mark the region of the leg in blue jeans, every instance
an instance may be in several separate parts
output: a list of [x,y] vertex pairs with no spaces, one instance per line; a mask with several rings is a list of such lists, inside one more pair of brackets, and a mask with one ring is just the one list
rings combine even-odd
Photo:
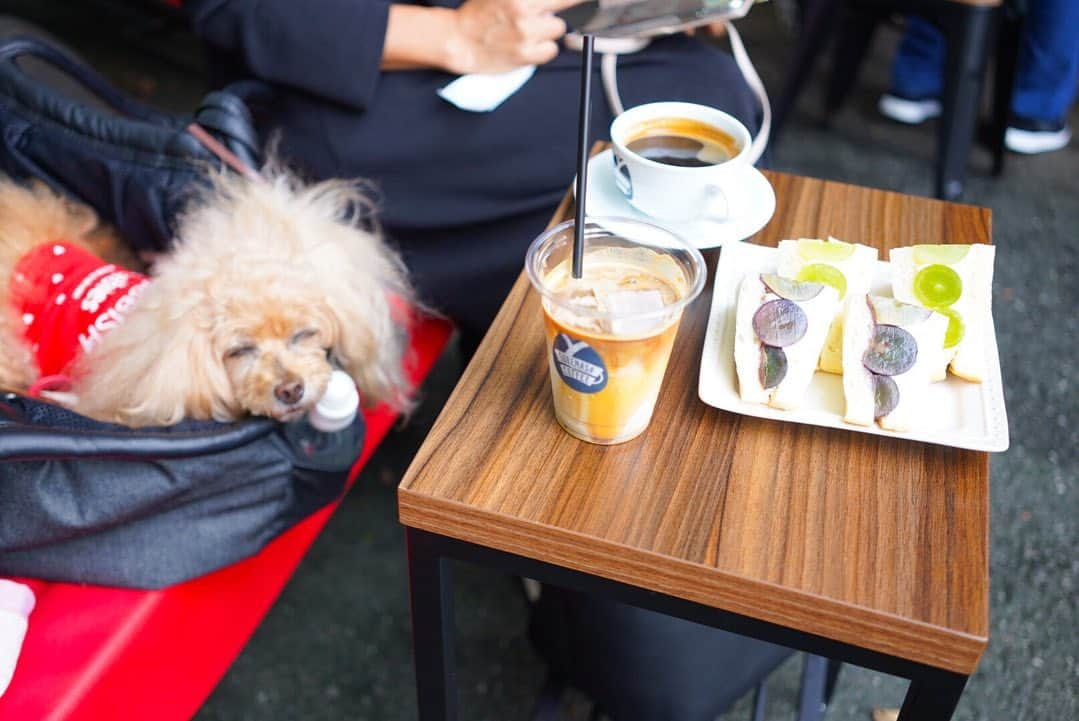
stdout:
[[1053,121],[1064,119],[1075,96],[1079,70],[1079,0],[1031,0],[1023,31],[1017,69],[1016,87],[1012,99],[1012,108],[1015,115],[1024,118]]
[[[1012,108],[1015,115],[1024,118],[1055,121],[1063,119],[1075,97],[1079,70],[1079,0],[1031,0],[1022,38]],[[945,44],[943,36],[935,26],[920,17],[908,16],[906,32],[893,62],[892,73],[892,92],[911,98],[938,97],[942,91]]]
[[929,98],[939,98],[943,89],[943,74],[945,58],[945,43],[941,33],[932,23],[913,15],[906,18],[906,31],[893,61],[892,70],[892,92],[901,96],[914,99]]

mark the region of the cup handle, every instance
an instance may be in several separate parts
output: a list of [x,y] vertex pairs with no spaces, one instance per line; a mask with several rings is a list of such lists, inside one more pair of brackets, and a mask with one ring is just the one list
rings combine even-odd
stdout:
[[734,220],[742,215],[750,201],[750,196],[745,185],[729,185],[726,189],[714,184],[706,184],[701,217],[705,219],[720,222],[726,222]]
[[731,219],[733,203],[727,192],[717,185],[707,184],[704,191],[703,208],[702,217],[709,220],[718,221],[726,221]]

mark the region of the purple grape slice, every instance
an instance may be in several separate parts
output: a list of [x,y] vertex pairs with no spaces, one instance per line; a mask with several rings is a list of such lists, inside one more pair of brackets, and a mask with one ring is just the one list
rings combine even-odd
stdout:
[[792,345],[801,339],[807,331],[808,321],[804,311],[793,302],[786,299],[776,299],[763,304],[755,313],[753,319],[753,328],[758,338],[766,345],[780,347]]
[[895,325],[877,324],[867,349],[863,355],[863,365],[872,372],[880,375],[893,376],[905,373],[913,367],[917,359],[917,344],[913,336],[907,331]]
[[820,283],[801,281],[785,278],[776,274],[761,274],[760,280],[772,293],[786,299],[794,301],[807,301],[817,296],[823,289],[824,285]]
[[889,376],[873,374],[874,388],[874,418],[879,419],[890,413],[897,407],[899,400],[899,392],[897,383]]
[[786,355],[782,348],[762,344],[759,371],[759,378],[763,388],[768,389],[778,386],[785,377],[788,367],[788,363]]

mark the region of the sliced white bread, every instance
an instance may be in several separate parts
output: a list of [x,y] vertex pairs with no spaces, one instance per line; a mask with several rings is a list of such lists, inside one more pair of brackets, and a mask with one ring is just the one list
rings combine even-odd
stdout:
[[[845,421],[860,425],[872,425],[875,419],[883,429],[895,431],[906,431],[916,427],[931,409],[926,407],[926,396],[937,354],[922,352],[925,348],[934,349],[942,345],[949,319],[939,313],[921,311],[913,313],[914,319],[883,318],[891,322],[882,324],[898,327],[907,332],[915,345],[915,360],[908,369],[881,379],[866,366],[866,355],[872,344],[878,323],[870,304],[874,302],[898,305],[893,299],[848,295],[845,307],[843,346],[843,385],[846,404]],[[877,409],[878,384],[887,383],[888,379],[894,382],[899,401],[889,412],[881,414]]]
[[804,300],[791,300],[804,314],[806,321],[805,333],[795,342],[785,345],[781,349],[786,362],[786,372],[776,386],[765,388],[762,371],[763,344],[754,327],[754,317],[759,309],[769,302],[782,297],[768,288],[758,273],[749,273],[743,280],[737,297],[734,352],[740,395],[743,401],[766,404],[783,409],[792,409],[801,405],[816,368],[820,352],[838,304],[838,291],[828,285],[814,284],[819,290],[814,297]]
[[[876,249],[862,244],[845,242],[830,236],[825,240],[813,239],[784,240],[780,241],[777,268],[778,275],[799,280],[819,280],[811,266],[820,265],[832,268],[840,273],[846,294],[842,294],[820,355],[818,367],[827,372],[838,374],[843,373],[842,354],[843,322],[843,297],[864,295],[869,292],[874,272],[874,264],[879,256]],[[812,277],[805,277],[808,272]]]
[[[959,343],[949,348],[942,347],[934,360],[931,376],[935,380],[944,380],[948,368],[957,376],[973,382],[983,382],[988,372],[985,342],[991,317],[992,284],[995,247],[987,244],[974,244],[965,246],[943,246],[949,250],[936,250],[942,246],[913,246],[893,249],[890,253],[893,293],[896,299],[929,307],[950,316],[950,322],[962,324]],[[943,265],[952,270],[961,282],[960,297],[943,308],[924,301],[914,289],[920,272],[932,265]]]

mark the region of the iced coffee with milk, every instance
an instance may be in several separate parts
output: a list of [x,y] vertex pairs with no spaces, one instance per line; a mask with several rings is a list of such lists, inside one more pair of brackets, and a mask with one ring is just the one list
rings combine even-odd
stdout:
[[642,433],[650,422],[684,307],[699,293],[703,284],[704,268],[700,253],[669,232],[647,224],[623,219],[592,219],[586,226],[582,278],[572,277],[573,222],[564,223],[542,235],[530,248],[527,263],[529,275],[542,298],[550,373],[556,419],[570,434],[592,443],[613,444],[628,441]]

